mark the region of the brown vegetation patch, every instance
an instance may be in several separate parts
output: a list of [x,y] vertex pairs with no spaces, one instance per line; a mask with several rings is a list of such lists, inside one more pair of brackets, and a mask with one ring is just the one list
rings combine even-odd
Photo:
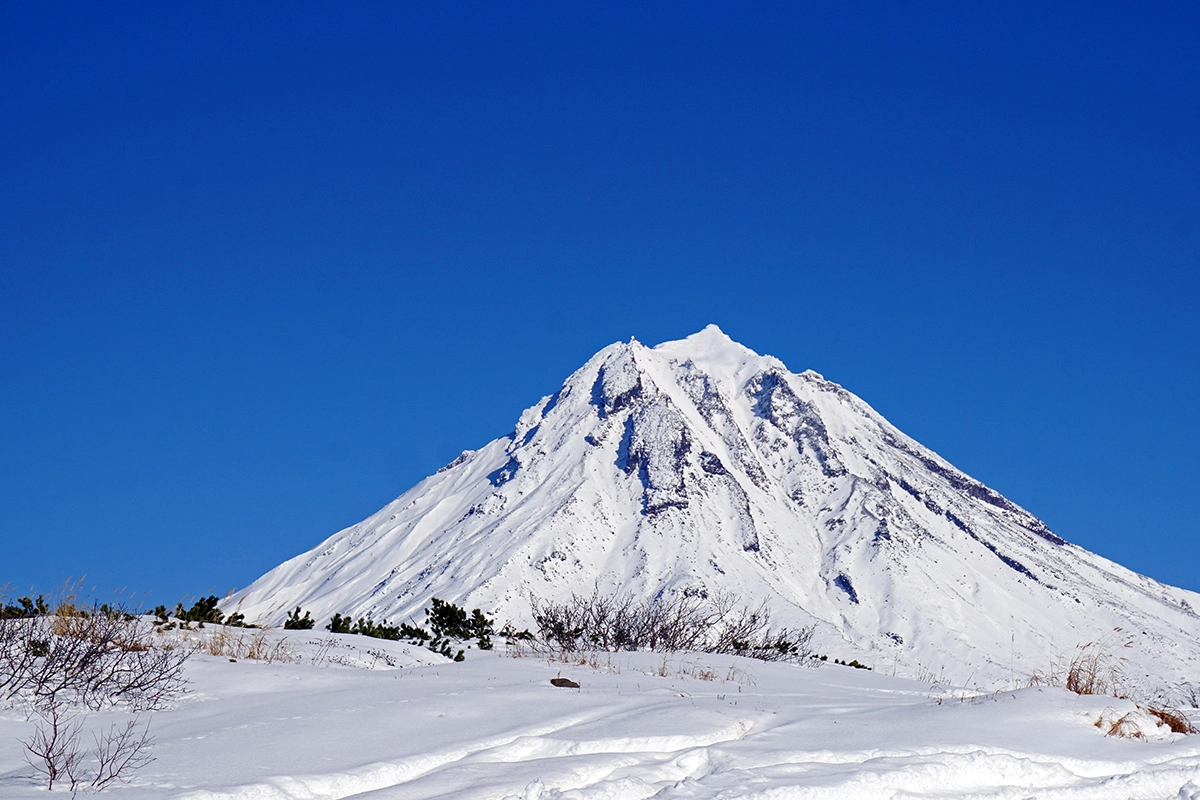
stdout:
[[1197,728],[1179,710],[1150,706],[1145,710],[1158,719],[1175,733],[1193,734],[1198,732]]

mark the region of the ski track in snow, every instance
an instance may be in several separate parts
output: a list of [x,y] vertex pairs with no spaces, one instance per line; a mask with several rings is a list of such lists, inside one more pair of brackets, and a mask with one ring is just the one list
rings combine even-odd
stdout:
[[[815,668],[709,655],[599,654],[599,669],[528,655],[519,658],[475,651],[460,665],[398,643],[337,638],[389,651],[398,668],[366,670],[297,664],[261,664],[198,656],[188,665],[192,691],[176,707],[154,715],[156,761],[129,784],[105,793],[115,798],[191,800],[428,800],[435,798],[542,800],[773,798],[951,798],[1101,800],[1200,800],[1200,739],[1151,728],[1147,742],[1106,737],[1093,723],[1103,715],[1119,716],[1135,708],[1131,701],[1074,695],[1058,689],[1024,689],[981,695],[828,664]],[[14,743],[31,729],[22,716],[0,714],[0,797],[24,800],[46,796]],[[548,679],[560,675],[580,682],[578,691],[551,687]],[[290,632],[296,642],[317,640],[312,633]]]

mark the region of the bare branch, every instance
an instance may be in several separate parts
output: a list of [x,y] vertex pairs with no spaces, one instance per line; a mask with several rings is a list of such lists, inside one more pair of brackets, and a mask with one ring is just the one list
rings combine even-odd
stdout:
[[552,649],[564,652],[584,650],[648,650],[658,652],[681,652],[686,651],[735,654],[771,661],[807,661],[813,656],[811,641],[815,628],[811,626],[795,630],[770,628],[770,615],[764,604],[757,607],[738,605],[732,597],[724,594],[709,598],[696,593],[678,592],[640,601],[627,594],[601,595],[597,589],[589,598],[573,595],[568,602],[558,603],[531,598],[534,618],[542,641]]
[[81,718],[69,714],[63,703],[55,702],[41,708],[38,713],[39,720],[29,741],[22,741],[25,751],[26,761],[47,779],[47,789],[52,790],[56,782],[66,779],[74,791],[78,782],[79,768],[83,755],[78,745],[79,733],[82,722]]
[[148,626],[138,620],[100,614],[67,617],[45,616],[23,619],[0,619],[0,701],[40,707],[62,700],[96,710],[109,705],[126,704],[135,710],[158,709],[184,689],[183,666],[191,651],[184,649],[173,650],[156,646]]
[[149,751],[153,743],[149,733],[150,723],[148,719],[144,727],[140,726],[140,718],[135,717],[122,727],[114,723],[105,734],[94,734],[98,764],[96,774],[90,785],[94,788],[101,789],[114,781],[128,783],[135,772],[155,760]]

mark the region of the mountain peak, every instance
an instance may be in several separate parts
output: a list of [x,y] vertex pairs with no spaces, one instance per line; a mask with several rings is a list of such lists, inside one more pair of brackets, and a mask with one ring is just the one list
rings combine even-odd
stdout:
[[514,433],[461,456],[369,518],[280,566],[231,599],[249,619],[278,620],[297,603],[326,618],[335,613],[397,620],[418,615],[433,596],[491,612],[520,626],[532,624],[529,595],[560,602],[594,587],[646,596],[675,592],[726,595],[767,603],[781,624],[817,624],[825,652],[916,672],[945,670],[981,681],[1010,681],[1014,664],[1039,670],[1080,642],[1120,629],[1145,631],[1141,646],[1160,677],[1182,679],[1200,656],[1200,595],[1160,584],[1064,542],[1030,513],[955,468],[895,428],[854,395],[812,372],[795,374],[776,358],[756,354],[711,325],[689,337],[648,348],[634,340],[605,347],[548,396],[524,412]]
[[732,339],[715,324],[709,324],[705,328],[682,339],[664,342],[654,347],[652,351],[679,362],[690,361],[716,377],[731,377],[744,371],[747,367],[760,368],[769,357],[764,357]]
[[733,340],[719,327],[715,324],[709,324],[699,331],[688,336],[683,339],[664,342],[654,347],[655,350],[664,350],[684,348],[704,350],[711,349],[737,348],[743,350],[749,350]]

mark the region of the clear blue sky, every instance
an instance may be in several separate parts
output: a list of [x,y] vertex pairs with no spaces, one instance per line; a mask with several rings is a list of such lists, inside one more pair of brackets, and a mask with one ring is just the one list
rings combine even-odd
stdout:
[[1159,579],[1200,591],[1196,504],[1200,482],[1200,8],[1193,2],[716,4],[8,3],[0,9],[0,585],[45,590],[82,573],[101,599],[122,586],[150,604],[237,587],[380,507],[456,455],[509,431],[519,414],[605,344],[634,336],[650,345],[716,323],[741,343],[843,383],[912,436],[1038,515],[1063,537]]

